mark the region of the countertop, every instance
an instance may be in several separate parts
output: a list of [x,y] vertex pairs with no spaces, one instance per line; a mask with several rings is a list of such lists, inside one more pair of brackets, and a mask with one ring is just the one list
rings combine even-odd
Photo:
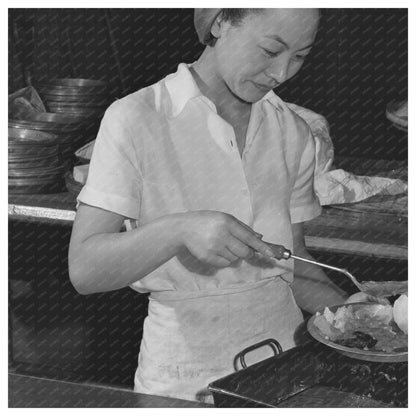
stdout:
[[8,378],[9,408],[16,408],[118,408],[201,408],[214,407],[211,405],[159,396],[136,393],[127,389],[97,385],[84,384],[37,377],[13,374],[9,374]]

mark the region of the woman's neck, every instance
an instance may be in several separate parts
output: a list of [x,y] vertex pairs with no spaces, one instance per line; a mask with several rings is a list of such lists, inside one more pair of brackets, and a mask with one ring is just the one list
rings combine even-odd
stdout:
[[216,58],[213,52],[213,48],[208,46],[204,51],[196,63],[191,67],[191,71],[201,93],[211,100],[215,104],[219,114],[236,115],[250,112],[251,104],[241,100],[232,93],[218,72],[216,66]]

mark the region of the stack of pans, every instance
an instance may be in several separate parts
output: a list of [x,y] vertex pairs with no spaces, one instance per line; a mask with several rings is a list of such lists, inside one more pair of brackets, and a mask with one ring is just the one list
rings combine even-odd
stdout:
[[48,133],[29,129],[8,127],[8,184],[10,193],[42,193],[61,192],[63,189],[63,176],[64,170],[59,156],[58,139],[55,135]]
[[[36,86],[37,91],[42,99],[48,112],[35,112],[25,115],[23,119],[9,118],[9,189],[19,186],[20,191],[24,191],[17,179],[24,178],[28,183],[28,174],[39,183],[48,175],[48,180],[54,176],[58,189],[64,181],[64,173],[72,169],[75,161],[75,151],[87,143],[95,139],[101,119],[110,102],[107,83],[98,80],[69,78],[67,79],[56,79]],[[52,156],[52,141],[57,149],[58,156],[54,154],[54,162],[50,164]],[[50,169],[47,173],[45,170],[48,165]],[[45,145],[48,140],[49,149]],[[36,186],[32,189],[41,189]],[[45,162],[45,166],[39,165]]]
[[50,80],[47,83],[38,85],[37,89],[44,103],[49,111],[55,113],[64,113],[89,118],[97,118],[101,117],[109,103],[109,95],[107,83],[103,81],[90,79],[64,78]]
[[73,166],[75,150],[86,143],[90,138],[87,134],[89,127],[88,121],[83,117],[67,114],[47,113],[35,113],[31,114],[24,120],[9,119],[8,124],[9,128],[30,130],[36,132],[45,132],[55,135],[55,143],[58,147],[59,156],[62,164],[67,168],[71,168]]
[[55,120],[57,123],[60,116],[68,118],[70,124],[74,127],[72,120],[78,120],[79,125],[82,125],[82,139],[78,140],[64,155],[64,159],[67,159],[69,150],[72,163],[74,159],[74,153],[78,148],[95,139],[103,115],[110,102],[110,96],[107,83],[101,80],[77,78],[57,78],[36,86],[38,92],[47,109],[51,114],[55,114]]

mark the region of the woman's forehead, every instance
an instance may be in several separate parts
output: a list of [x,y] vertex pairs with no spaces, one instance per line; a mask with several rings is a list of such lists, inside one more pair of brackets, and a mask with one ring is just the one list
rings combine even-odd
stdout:
[[300,44],[307,42],[314,38],[319,22],[319,9],[265,9],[260,13],[253,13],[248,16],[245,22],[247,29],[256,33],[258,37],[275,38],[284,40],[292,46],[293,43]]

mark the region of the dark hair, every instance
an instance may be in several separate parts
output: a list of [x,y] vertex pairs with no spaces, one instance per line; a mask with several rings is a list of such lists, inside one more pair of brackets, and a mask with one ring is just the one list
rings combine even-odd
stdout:
[[[268,9],[262,8],[231,8],[227,9],[221,9],[222,16],[224,21],[230,22],[234,26],[239,26],[246,17],[251,14],[259,14],[263,12]],[[207,45],[214,46],[216,41],[216,39],[211,33],[209,41]],[[321,18],[322,14],[322,10],[318,9],[319,15]]]
[[224,20],[224,21],[228,21],[233,25],[239,25],[243,21],[245,17],[254,11],[258,11],[260,9],[238,8],[233,8],[229,9],[222,9],[222,16]]
[[[244,20],[244,18],[250,14],[259,14],[263,12],[268,9],[262,8],[233,8],[229,9],[222,9],[222,16],[225,21],[229,21],[232,25],[237,26]],[[322,9],[318,9],[319,17],[322,17]]]
[[[265,9],[242,8],[231,8],[227,9],[222,9],[221,11],[223,20],[229,22],[234,26],[239,26],[242,22],[249,14],[262,12],[261,11]],[[213,47],[216,41],[216,38],[210,35],[209,45]]]

